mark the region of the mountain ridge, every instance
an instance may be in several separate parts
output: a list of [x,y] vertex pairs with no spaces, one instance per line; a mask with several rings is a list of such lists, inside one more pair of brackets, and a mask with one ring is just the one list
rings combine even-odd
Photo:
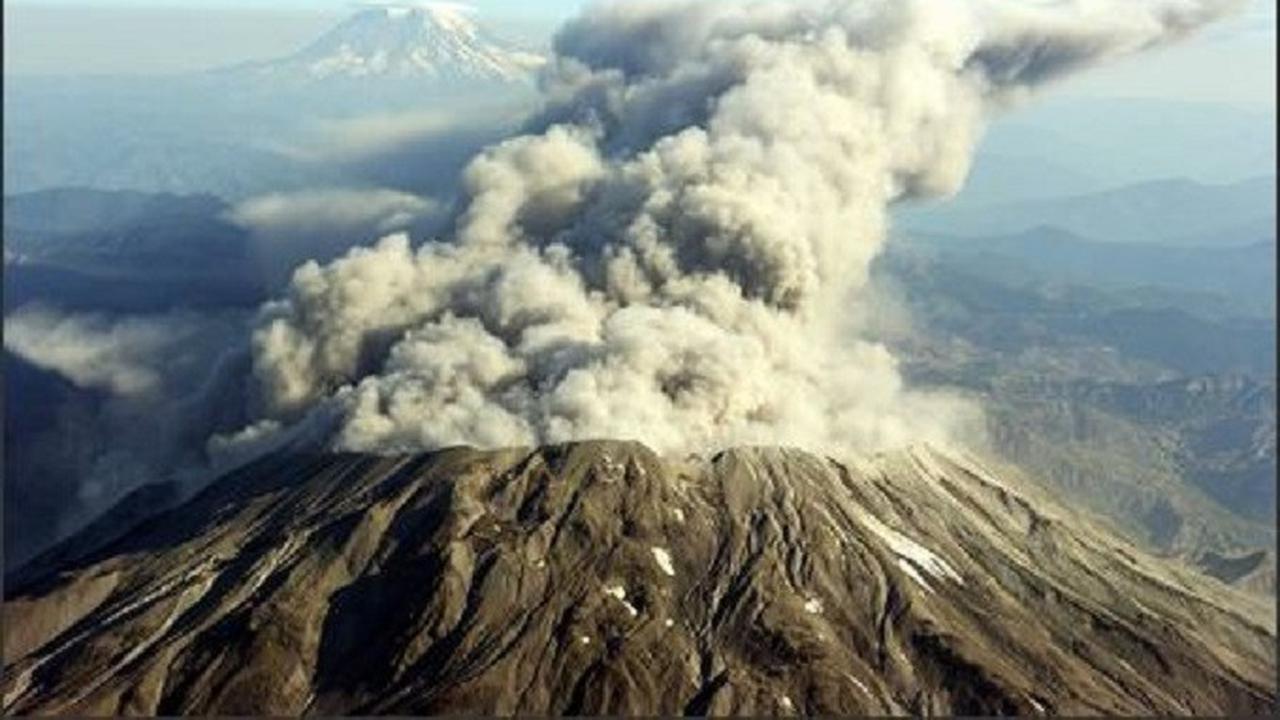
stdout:
[[1274,240],[1276,176],[1260,175],[1226,183],[1206,183],[1187,178],[1170,177],[1144,180],[1107,189],[1061,196],[1000,202],[916,207],[902,214],[906,229],[962,236],[992,236],[1015,235],[1048,225],[1093,241],[1177,247],[1206,246],[1224,248]]

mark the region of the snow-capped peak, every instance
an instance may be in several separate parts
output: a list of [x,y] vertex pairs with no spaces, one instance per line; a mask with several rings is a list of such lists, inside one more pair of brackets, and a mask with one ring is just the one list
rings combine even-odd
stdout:
[[369,10],[380,10],[388,20],[395,21],[420,19],[450,33],[467,37],[474,37],[478,35],[479,29],[472,17],[476,12],[476,7],[462,3],[448,2],[368,2],[361,5]]
[[517,82],[525,80],[546,60],[541,56],[494,37],[476,22],[474,8],[465,4],[446,2],[380,2],[365,4],[362,9],[298,53],[280,60],[256,65],[256,71],[265,74],[300,74],[313,79],[384,77],[420,78],[447,81],[488,81]]

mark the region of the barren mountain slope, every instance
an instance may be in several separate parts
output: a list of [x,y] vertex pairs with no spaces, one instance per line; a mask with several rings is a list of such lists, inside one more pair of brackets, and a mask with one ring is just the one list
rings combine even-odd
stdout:
[[1275,710],[1274,619],[1262,602],[1147,556],[1049,501],[1028,481],[1002,469],[998,476],[963,454],[921,448],[845,464],[789,449],[737,449],[707,459],[663,460],[636,443],[592,442],[541,449],[488,452],[460,449],[398,459],[345,455],[270,458],[224,479],[189,502],[149,520],[85,559],[65,555],[57,572],[38,564],[12,587],[5,606],[5,713],[318,714],[365,713],[924,713],[1217,714],[1268,713]]

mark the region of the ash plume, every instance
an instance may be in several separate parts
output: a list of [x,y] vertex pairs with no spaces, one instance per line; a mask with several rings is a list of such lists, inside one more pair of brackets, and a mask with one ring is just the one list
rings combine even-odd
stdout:
[[414,451],[458,444],[498,446],[598,437],[635,438],[665,452],[712,450],[735,444],[785,444],[830,452],[873,449],[921,440],[944,442],[975,423],[977,409],[956,397],[906,388],[892,356],[848,321],[875,303],[866,286],[869,266],[884,244],[891,203],[954,193],[963,181],[988,116],[1058,78],[1102,61],[1172,41],[1231,9],[1236,3],[1160,0],[1141,2],[894,2],[614,5],[593,8],[560,30],[543,82],[545,106],[524,132],[481,153],[465,170],[463,200],[451,236],[414,245],[405,234],[390,236],[324,266],[311,262],[296,270],[286,297],[263,307],[252,339],[257,423],[240,434],[215,440],[224,448],[313,433],[335,448],[378,452]]

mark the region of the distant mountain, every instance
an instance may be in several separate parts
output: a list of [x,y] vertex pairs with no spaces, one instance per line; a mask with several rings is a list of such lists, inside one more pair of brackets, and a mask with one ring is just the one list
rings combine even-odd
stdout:
[[[661,458],[637,443],[602,441],[488,452],[459,448],[418,456],[277,455],[218,481],[184,504],[156,488],[143,488],[111,513],[115,528],[100,524],[38,559],[5,583],[4,712],[97,715],[393,714],[576,715],[1265,715],[1276,711],[1275,618],[1269,605],[1177,565],[1152,558],[1046,496],[1032,480],[960,452],[923,447],[842,461],[776,447],[731,449],[711,457]],[[1219,567],[1243,564],[1223,555]]]
[[247,233],[223,217],[228,204],[210,195],[179,195],[66,188],[4,197],[4,245],[23,265],[45,264],[71,270],[113,276],[140,273],[154,277],[160,273],[175,277],[214,275],[237,279],[250,273],[252,264]]
[[[903,295],[912,324],[889,322],[872,332],[892,347],[913,384],[962,389],[983,403],[992,450],[1050,483],[1066,497],[1097,512],[1156,552],[1194,557],[1210,552],[1227,558],[1275,548],[1274,501],[1277,462],[1275,392],[1276,332],[1274,319],[1181,311],[1166,304],[1173,292],[1148,297],[1078,285],[1046,283],[1024,267],[993,253],[974,259],[957,253],[931,256],[892,244],[873,270],[873,282],[912,289]],[[1097,265],[1106,265],[1112,258],[1099,250]],[[1251,587],[1269,589],[1273,582],[1251,583]],[[1219,271],[1206,262],[1205,272]]]
[[265,298],[269,281],[262,265],[263,254],[253,244],[249,233],[224,218],[229,206],[215,197],[65,188],[4,197],[4,306],[7,312],[34,301],[65,309],[93,312],[162,312],[176,307],[205,308],[254,306]]
[[1054,377],[1097,377],[1098,367],[1074,367],[1069,358],[1106,349],[1115,359],[1145,364],[1149,373],[1162,373],[1166,376],[1241,373],[1259,377],[1274,376],[1276,334],[1274,316],[1196,313],[1165,303],[1159,295],[1153,295],[1154,302],[1144,302],[1142,295],[1085,285],[1020,281],[1014,263],[996,272],[990,264],[956,261],[952,256],[932,257],[893,247],[878,262],[877,270],[908,288],[913,319],[921,322],[940,339],[957,333],[989,350],[1016,359],[1037,351],[1052,352],[1062,364],[1051,371]]
[[1276,388],[1274,382],[1259,382],[1239,376],[1201,376],[1139,386],[1089,383],[1079,383],[1073,389],[1081,400],[1132,419],[1143,427],[1163,430],[1180,441],[1178,463],[1208,496],[1245,517],[1274,523],[1276,494]]
[[[4,196],[4,227],[18,233],[25,231],[41,234],[62,234],[115,231],[139,224],[150,224],[164,221],[185,222],[217,216],[227,209],[226,202],[209,195],[183,195],[83,188],[58,188],[48,190]],[[22,241],[22,237],[16,237],[9,243]]]
[[374,210],[366,219],[353,212],[307,224],[306,217],[322,211],[337,198],[356,208],[364,198],[356,190],[353,198],[319,191],[311,210],[300,211],[280,228],[259,229],[235,211],[235,207],[214,196],[59,188],[4,197],[5,307],[11,310],[34,301],[65,309],[93,312],[159,312],[175,307],[200,308],[255,306],[280,289],[297,266],[310,259],[320,263],[393,230],[423,233],[428,225],[411,220],[388,229],[381,225],[387,213]]
[[[452,187],[456,167],[486,144],[504,135],[535,101],[534,72],[545,58],[492,35],[460,5],[430,4],[418,6],[394,5],[364,9],[292,56],[201,72],[161,76],[5,77],[4,186],[9,194],[69,186],[183,193],[212,193],[232,201],[266,193],[327,186],[359,186],[404,183],[421,192],[423,185]],[[349,148],[370,148],[369,137],[395,141],[386,152],[354,157]]]
[[905,228],[956,235],[987,236],[1019,233],[1041,226],[1055,226],[1092,240],[1123,243],[1220,246],[1244,245],[1275,239],[1276,179],[1272,175],[1224,185],[1208,185],[1184,179],[1150,181],[1079,195],[973,206],[940,205],[905,209],[899,214]]
[[1162,291],[1172,306],[1198,314],[1228,311],[1238,314],[1269,316],[1275,315],[1276,249],[1273,230],[1261,228],[1255,237],[1271,237],[1266,241],[1224,246],[1143,244],[1093,241],[1057,227],[1042,226],[1008,235],[966,237],[936,233],[905,233],[894,240],[912,249],[945,259],[948,264],[1014,286],[1082,285],[1110,290],[1127,296],[1155,298]]
[[411,79],[450,83],[496,82],[509,83],[528,82],[532,72],[545,63],[545,58],[497,37],[476,23],[468,6],[454,3],[433,2],[417,4],[392,3],[362,10],[295,54],[278,59],[241,65],[229,70],[233,74],[270,78],[323,81],[380,78]]

